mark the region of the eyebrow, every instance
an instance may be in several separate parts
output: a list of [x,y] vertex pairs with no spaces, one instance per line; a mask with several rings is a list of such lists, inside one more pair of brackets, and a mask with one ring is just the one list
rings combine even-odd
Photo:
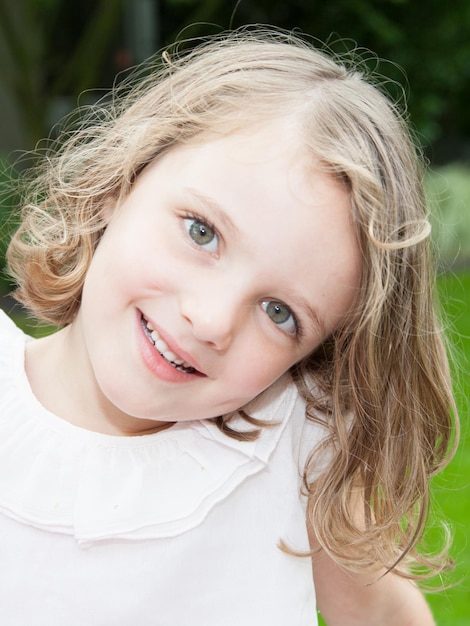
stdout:
[[[200,204],[205,207],[209,208],[216,218],[223,226],[226,229],[234,235],[240,235],[239,229],[222,208],[216,200],[209,196],[192,187],[185,187],[184,190]],[[314,331],[319,332],[326,337],[326,330],[325,325],[316,308],[312,306],[298,291],[288,290],[288,299],[292,298],[305,313],[311,322]]]

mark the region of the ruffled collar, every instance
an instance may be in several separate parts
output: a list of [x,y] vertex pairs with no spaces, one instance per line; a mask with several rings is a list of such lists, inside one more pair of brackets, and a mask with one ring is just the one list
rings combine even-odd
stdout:
[[0,324],[0,508],[4,514],[41,529],[74,535],[79,542],[89,542],[108,538],[139,539],[171,537],[187,531],[200,524],[215,504],[228,497],[232,491],[246,479],[264,469],[275,448],[294,408],[297,392],[289,376],[285,376],[250,404],[247,411],[254,417],[276,423],[272,428],[264,428],[258,440],[251,442],[242,442],[226,437],[212,422],[198,421],[176,424],[169,429],[145,436],[123,437],[100,434],[77,427],[46,411],[33,395],[24,371],[24,347],[27,337],[2,313]]

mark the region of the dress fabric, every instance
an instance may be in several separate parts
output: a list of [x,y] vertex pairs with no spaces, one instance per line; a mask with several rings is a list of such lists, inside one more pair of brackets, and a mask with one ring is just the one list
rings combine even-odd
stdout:
[[[46,411],[33,395],[24,370],[24,345],[28,338],[0,310],[0,625],[14,626],[314,626],[317,621],[310,559],[291,555],[278,549],[280,539],[296,550],[308,550],[301,471],[307,453],[325,435],[320,426],[304,420],[305,406],[288,374],[247,407],[250,415],[274,422],[255,442],[240,442],[225,436],[212,422],[196,421],[181,423],[159,433],[133,437],[109,436],[80,428]],[[247,428],[240,419],[239,428]]]

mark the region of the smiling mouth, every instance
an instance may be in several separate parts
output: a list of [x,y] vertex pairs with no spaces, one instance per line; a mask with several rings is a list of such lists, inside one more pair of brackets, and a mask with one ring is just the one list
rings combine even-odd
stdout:
[[171,351],[163,339],[159,335],[157,331],[153,327],[151,323],[142,316],[141,319],[141,323],[145,334],[156,350],[169,364],[177,370],[189,374],[199,374],[198,370],[193,367]]

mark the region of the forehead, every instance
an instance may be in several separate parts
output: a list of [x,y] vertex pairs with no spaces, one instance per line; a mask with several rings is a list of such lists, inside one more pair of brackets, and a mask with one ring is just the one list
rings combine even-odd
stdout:
[[[308,205],[313,196],[319,201],[324,193],[333,189],[348,203],[348,191],[341,181],[336,182],[311,149],[307,148],[302,138],[302,129],[297,114],[263,122],[258,121],[232,131],[204,132],[192,138],[189,143],[174,146],[169,152],[171,161],[180,167],[193,178],[207,173],[207,169],[213,171],[207,182],[218,188],[217,180],[224,173],[231,173],[233,184],[242,196],[245,190],[247,195],[254,190],[264,193],[268,203],[270,196],[278,197],[279,191],[297,196],[300,205]],[[228,193],[230,189],[224,179],[224,190]],[[238,184],[239,179],[244,180],[244,184],[239,188]],[[259,212],[264,208],[260,205]]]

